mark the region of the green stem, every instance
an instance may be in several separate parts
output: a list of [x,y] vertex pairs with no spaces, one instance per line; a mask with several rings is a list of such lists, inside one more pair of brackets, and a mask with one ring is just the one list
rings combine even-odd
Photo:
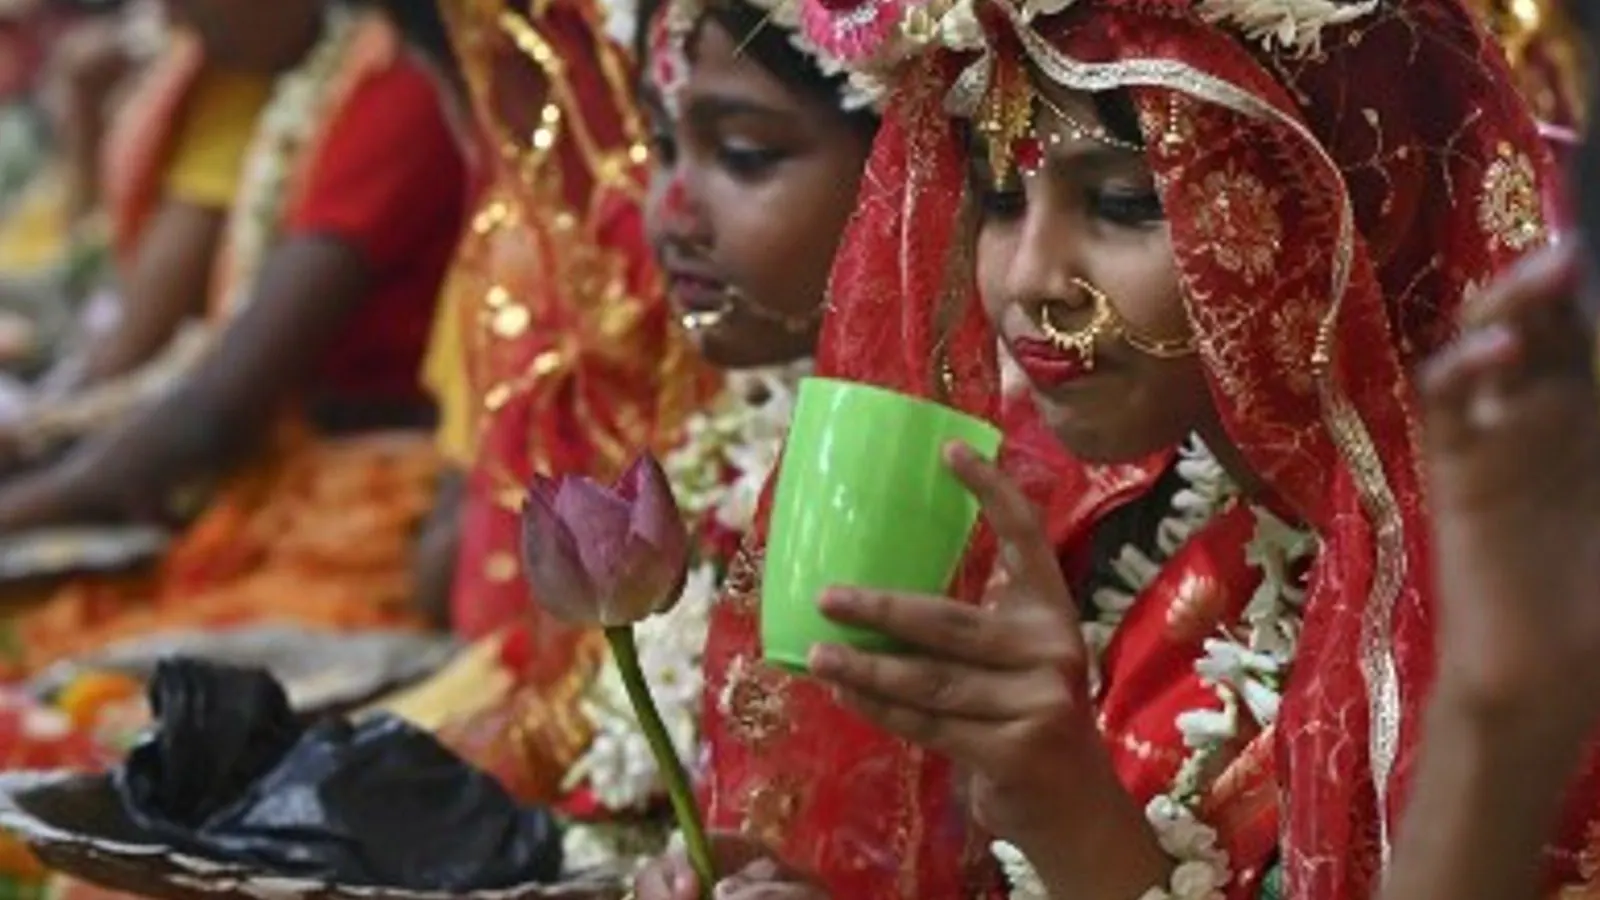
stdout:
[[703,897],[709,898],[717,880],[710,846],[686,772],[667,733],[640,666],[634,632],[631,626],[607,627],[605,633],[630,701],[656,762],[667,790],[678,826],[684,838],[690,862],[698,877]]

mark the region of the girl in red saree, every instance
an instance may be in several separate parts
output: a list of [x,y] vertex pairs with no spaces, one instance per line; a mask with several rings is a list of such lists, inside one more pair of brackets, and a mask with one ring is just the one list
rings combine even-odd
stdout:
[[[1455,2],[1378,4],[1187,2],[984,3],[905,8],[895,3],[804,4],[812,38],[873,76],[898,63],[858,216],[836,266],[819,369],[994,415],[999,393],[991,342],[996,331],[1025,369],[1033,398],[1054,434],[1080,459],[1117,463],[1197,434],[1230,483],[1229,498],[1174,548],[1124,567],[1146,572],[1130,606],[1057,568],[1034,514],[1007,480],[958,451],[951,463],[981,498],[1002,550],[994,584],[956,592],[969,603],[835,591],[822,601],[836,618],[896,634],[922,651],[899,659],[819,647],[812,671],[868,721],[956,764],[961,786],[912,751],[882,756],[821,737],[769,743],[747,767],[767,789],[774,848],[790,865],[819,874],[832,896],[1251,896],[1282,881],[1291,897],[1352,898],[1373,892],[1410,779],[1419,708],[1434,672],[1429,546],[1409,370],[1454,334],[1456,309],[1501,268],[1548,237],[1541,198],[1549,163],[1495,44]],[[1125,774],[1126,757],[1096,738],[1106,732],[1136,738],[1181,732],[1185,750],[1153,795]],[[1582,881],[1587,781],[1547,856],[1550,888]],[[805,848],[849,843],[885,858],[875,890],[848,889]],[[998,834],[1009,879],[999,879],[975,834],[967,867],[950,852],[971,808],[981,829]],[[821,732],[783,693],[766,691],[763,724]],[[1160,661],[1196,668],[1211,697],[1161,690]],[[1104,653],[1077,634],[1084,618],[1115,627]],[[1163,744],[1146,738],[1130,745],[1131,757],[1157,756]]]
[[[761,556],[747,552],[737,558],[722,599],[714,609],[704,669],[707,677],[705,795],[712,827],[741,832],[779,850],[794,863],[822,875],[839,896],[960,896],[968,882],[962,868],[964,853],[983,854],[982,844],[966,847],[958,807],[951,804],[943,764],[840,711],[825,690],[764,668],[760,662],[754,599]],[[1032,486],[1059,486],[1050,514],[1051,536],[1085,577],[1091,541],[1125,532],[1131,535],[1158,523],[1137,511],[1114,516],[1114,509],[1159,481],[1174,455],[1154,446],[1155,460],[1088,470],[1070,464],[1026,414],[1008,418],[1012,431],[1006,459],[1007,470]],[[1118,774],[1134,789],[1148,795],[1169,784],[1185,758],[1173,715],[1213,696],[1189,670],[1195,653],[1164,653],[1159,641],[1123,651],[1138,676],[1127,678],[1130,690],[1107,693],[1108,737],[1118,758]],[[690,79],[713,99],[729,79],[713,68],[718,60],[714,31],[711,39],[697,46],[708,57],[689,60]],[[1255,586],[1240,559],[1210,564],[1208,551],[1194,550],[1200,571],[1247,582],[1239,596],[1248,597]],[[1198,458],[1185,462],[1197,484],[1214,481],[1214,468]],[[1235,541],[1254,521],[1236,513],[1220,531]],[[1255,816],[1253,827],[1270,845],[1273,823],[1270,816]],[[724,141],[749,141],[729,114]],[[1238,795],[1258,801],[1255,780],[1239,779]],[[1184,585],[1183,578],[1150,588],[1170,597]],[[1176,535],[1191,525],[1177,519],[1163,525]],[[1087,526],[1109,516],[1114,519],[1092,536]],[[1170,499],[1180,481],[1167,478],[1163,494]],[[685,103],[683,122],[695,123],[694,105]],[[764,136],[753,114],[743,129]],[[781,13],[760,23],[786,25]],[[774,260],[773,273],[792,273]],[[693,126],[678,133],[694,138]]]

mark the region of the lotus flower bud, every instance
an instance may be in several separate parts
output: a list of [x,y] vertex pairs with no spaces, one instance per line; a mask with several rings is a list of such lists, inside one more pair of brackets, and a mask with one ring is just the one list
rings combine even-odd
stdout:
[[662,468],[652,456],[644,455],[634,462],[611,489],[576,475],[551,479],[536,475],[522,514],[524,570],[536,601],[559,619],[575,624],[615,627],[632,624],[672,607],[686,578],[690,536]]

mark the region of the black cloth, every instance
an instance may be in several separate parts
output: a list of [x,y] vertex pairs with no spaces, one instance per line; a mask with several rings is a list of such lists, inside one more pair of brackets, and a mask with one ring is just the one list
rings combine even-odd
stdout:
[[113,775],[116,788],[130,820],[171,847],[205,857],[236,862],[272,875],[316,878],[350,885],[453,892],[494,889],[559,878],[562,845],[555,821],[547,810],[520,807],[493,778],[467,765],[428,734],[394,717],[381,716],[354,723],[334,719],[307,727],[294,716],[281,685],[264,672],[180,659],[161,662],[148,691],[157,726]]

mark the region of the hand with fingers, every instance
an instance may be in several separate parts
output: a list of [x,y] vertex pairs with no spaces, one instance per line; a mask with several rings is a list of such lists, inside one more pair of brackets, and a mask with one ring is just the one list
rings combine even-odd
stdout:
[[1420,378],[1434,507],[1441,598],[1440,695],[1480,707],[1502,726],[1514,715],[1533,731],[1555,728],[1574,735],[1586,735],[1600,712],[1600,677],[1590,663],[1600,646],[1600,608],[1593,585],[1600,569],[1600,395],[1596,388],[1594,329],[1580,307],[1582,271],[1576,249],[1569,244],[1532,256],[1488,289],[1467,311],[1464,337],[1429,361]]
[[1135,800],[1121,787],[1097,730],[1088,688],[1089,657],[1070,592],[1036,510],[1010,480],[966,446],[953,445],[946,454],[951,470],[979,498],[983,514],[1000,542],[1000,561],[980,606],[949,599],[840,588],[830,590],[819,602],[831,619],[886,634],[910,648],[904,655],[876,654],[836,645],[817,646],[809,663],[813,675],[834,687],[841,703],[888,731],[948,757],[970,774],[970,797],[977,822],[1027,855],[1054,896],[1128,898],[1166,881],[1170,867]]
[[[717,872],[724,876],[711,894],[717,900],[828,900],[827,893],[777,859],[759,842],[735,834],[716,834],[711,836],[712,852]],[[638,900],[702,900],[703,893],[693,867],[682,850],[675,850],[647,865],[636,877],[633,896]]]
[[1419,379],[1439,594],[1438,668],[1407,812],[1385,898],[1498,898],[1539,896],[1541,848],[1561,817],[1561,805],[1600,716],[1600,675],[1593,663],[1600,648],[1600,412],[1592,319],[1583,312],[1583,269],[1572,244],[1536,253],[1492,285],[1465,310],[1465,335],[1431,359]]

